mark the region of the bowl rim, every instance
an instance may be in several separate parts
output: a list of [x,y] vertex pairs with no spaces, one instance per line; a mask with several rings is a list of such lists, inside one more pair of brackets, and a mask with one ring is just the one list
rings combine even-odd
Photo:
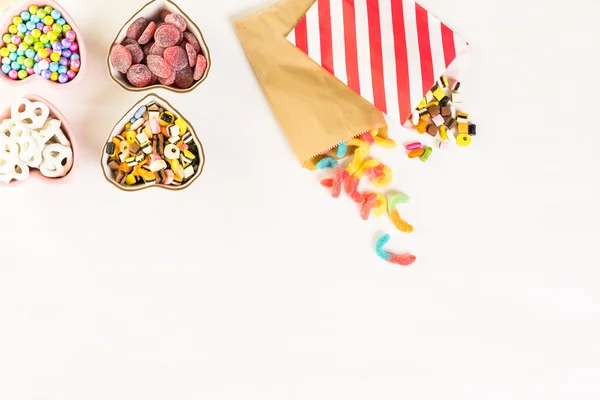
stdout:
[[[51,82],[59,87],[63,87],[71,83],[75,83],[79,81],[83,73],[87,71],[87,53],[84,39],[81,31],[73,18],[60,4],[53,0],[43,0],[46,4],[60,11],[62,16],[70,21],[69,25],[77,34],[77,41],[79,45],[81,65],[76,77],[64,84],[60,84],[59,82]],[[14,5],[7,12],[7,18],[3,25],[0,28],[0,32],[4,32],[7,31],[12,19],[17,11],[23,8],[32,5],[37,5],[38,1],[36,0],[26,0]],[[46,81],[40,75],[34,74],[29,76],[23,80],[18,79],[14,80],[10,79],[7,75],[0,73],[0,81],[4,80],[9,84],[15,86],[19,86],[39,80]]]
[[[24,98],[33,102],[41,102],[47,105],[50,110],[50,116],[60,120],[63,131],[71,143],[71,147],[73,154],[73,164],[66,176],[53,178],[44,176],[38,168],[31,168],[30,177],[24,181],[13,181],[7,184],[0,181],[0,186],[16,186],[24,183],[32,178],[45,182],[45,183],[58,186],[67,183],[72,177],[73,171],[78,163],[79,158],[77,141],[73,139],[75,136],[73,128],[63,113],[55,105],[45,98],[36,94],[26,94],[17,98]],[[7,109],[0,112],[0,116],[8,111],[10,115],[11,104]],[[0,122],[4,120],[0,118]]]
[[[176,191],[182,190],[188,188],[203,172],[206,160],[203,146],[197,135],[194,127],[182,114],[165,99],[155,93],[149,93],[133,105],[116,123],[110,131],[108,139],[102,147],[102,151],[100,159],[100,165],[105,179],[114,186],[123,191],[128,192],[135,192],[151,188],[159,188],[167,190]],[[195,175],[186,183],[179,186],[160,184],[127,186],[117,183],[116,180],[108,177],[104,162],[107,155],[105,151],[107,145],[113,136],[112,133],[116,131],[121,121],[125,120],[128,115],[135,113],[136,109],[150,97],[153,97],[166,107],[177,117],[183,119],[186,123],[199,149],[199,155],[201,155],[202,159],[199,169]]]
[[[196,24],[176,3],[170,0],[151,0],[135,12],[130,19],[123,23],[109,47],[106,62],[110,78],[125,90],[134,93],[158,89],[162,89],[181,94],[190,92],[194,90],[208,78],[212,63],[210,55],[210,51],[201,29]],[[186,18],[186,22],[191,23],[198,32],[200,37],[198,38],[206,50],[206,54],[203,54],[207,61],[207,68],[202,78],[194,83],[191,87],[184,89],[159,84],[138,88],[131,85],[126,85],[114,76],[112,72],[110,60],[110,54],[113,47],[117,42],[118,37],[125,27],[131,23],[149,5],[159,1],[169,3],[181,13]]]

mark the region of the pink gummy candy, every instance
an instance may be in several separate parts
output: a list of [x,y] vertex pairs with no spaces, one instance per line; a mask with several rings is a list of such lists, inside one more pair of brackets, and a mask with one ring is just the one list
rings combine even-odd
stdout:
[[115,69],[124,74],[126,74],[132,63],[132,56],[126,47],[119,44],[115,44],[111,50],[110,57],[111,63]]
[[174,25],[180,32],[184,32],[187,28],[187,24],[185,19],[181,16],[177,14],[173,13],[167,14],[164,20],[166,23]]
[[400,255],[396,255],[392,254],[391,258],[388,261],[388,262],[403,266],[409,266],[413,264],[416,260],[416,256],[409,254]]
[[148,22],[145,18],[141,17],[137,19],[128,27],[127,31],[126,36],[137,41],[140,37],[148,24]]
[[130,83],[134,86],[140,88],[144,87],[150,84],[152,78],[152,74],[148,67],[141,64],[137,64],[130,67],[127,73],[127,78]]
[[173,70],[178,71],[182,70],[183,68],[188,67],[188,56],[185,50],[178,46],[172,46],[165,49],[163,57],[168,64],[170,65]]
[[334,187],[333,186],[333,182],[334,182],[333,178],[327,178],[329,179],[325,179],[321,180],[320,184],[325,187],[330,188]]
[[341,167],[338,165],[334,167],[334,176],[333,180],[332,191],[331,193],[333,198],[339,198],[339,197],[341,193],[342,179],[342,175],[343,175]]
[[172,46],[176,45],[180,40],[182,36],[181,31],[175,26],[171,24],[166,23],[157,27],[154,36],[155,42],[162,47],[166,48]]
[[149,55],[147,58],[147,65],[151,72],[158,76],[160,78],[167,78],[172,74],[173,70],[165,60],[161,56],[153,55]]
[[200,80],[204,74],[207,68],[207,60],[203,55],[199,54],[198,54],[194,71],[193,78],[195,80]]
[[197,60],[197,53],[193,46],[189,43],[185,43],[185,50],[187,54],[189,66],[193,68],[196,64]]
[[187,32],[183,32],[183,39],[188,43],[192,45],[197,53],[200,53],[201,49],[200,43],[195,35],[190,32],[186,31]]
[[385,167],[385,165],[381,164],[380,165],[374,168],[370,168],[365,171],[365,173],[370,179],[374,179],[378,177],[378,176],[382,174]]
[[366,132],[361,135],[360,134],[360,138],[368,144],[372,146],[375,142],[373,135],[369,132]]
[[186,89],[192,86],[194,82],[193,75],[193,71],[190,67],[186,67],[177,72],[175,81],[175,85],[178,87],[182,89]]
[[130,44],[125,46],[126,48],[130,53],[132,57],[132,64],[139,64],[143,60],[145,56],[143,51],[139,44],[135,43],[136,44]]
[[156,29],[156,23],[152,21],[147,25],[147,26],[141,35],[138,40],[138,43],[142,45],[147,44],[152,39]]
[[377,195],[373,193],[370,193],[365,196],[365,200],[361,208],[361,218],[364,220],[368,220],[373,205],[377,199]]

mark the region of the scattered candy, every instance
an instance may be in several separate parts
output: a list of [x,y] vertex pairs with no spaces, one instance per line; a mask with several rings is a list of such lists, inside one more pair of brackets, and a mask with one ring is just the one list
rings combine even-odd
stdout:
[[394,210],[389,211],[389,215],[392,221],[398,230],[402,232],[408,233],[412,233],[414,229],[413,226],[404,221],[400,216],[400,215],[397,209],[392,209]]
[[[142,88],[159,83],[165,86],[172,86],[182,89],[188,89],[205,76],[208,65],[205,55],[201,53],[201,47],[198,38],[192,33],[186,30],[188,25],[184,17],[166,10],[160,12],[161,21],[150,21],[142,17],[135,20],[127,29],[127,37],[119,44],[114,44],[110,56],[110,63],[117,71],[124,75],[129,83],[135,87]],[[134,68],[134,72],[130,74],[129,70]],[[150,73],[150,79],[148,79],[147,69]],[[141,65],[148,68],[141,68],[137,65]]]
[[397,204],[401,204],[408,203],[410,199],[408,195],[401,193],[389,196],[388,205],[390,211],[395,208]]
[[408,153],[408,157],[412,159],[413,158],[421,157],[424,154],[425,150],[426,149],[420,148],[413,150]]
[[332,169],[339,163],[334,158],[330,157],[326,157],[322,159],[321,159],[316,165],[318,169],[323,170],[321,169],[332,168]]
[[45,79],[64,84],[71,81],[78,75],[81,65],[81,61],[77,39],[77,34],[62,16],[60,11],[50,6],[41,6],[31,5],[28,9],[13,17],[7,31],[1,34],[3,42],[0,51],[2,62],[1,72],[13,80],[19,79],[23,80],[34,74],[41,76]]
[[423,154],[422,154],[420,158],[422,162],[427,162],[432,152],[432,148],[430,147],[426,147]]
[[[180,186],[188,181],[197,173],[201,161],[201,156],[192,134],[188,130],[187,124],[183,119],[175,117],[173,113],[161,107],[153,102],[140,107],[134,114],[133,118],[123,127],[123,132],[115,136],[105,145],[105,152],[108,156],[107,165],[113,173],[117,183],[128,186],[140,185],[161,184],[171,186]],[[149,71],[145,65],[137,65],[131,68],[144,68]]]
[[390,234],[384,234],[377,240],[376,245],[376,252],[378,256],[388,262],[403,266],[409,266],[413,264],[416,260],[415,256],[410,254],[400,255],[395,255],[388,252],[384,250],[385,245],[389,242],[390,238]]
[[419,142],[413,142],[406,145],[405,144],[405,149],[411,151],[411,150],[415,150],[421,148],[421,143]]
[[396,142],[390,139],[386,139],[378,136],[374,138],[374,143],[379,146],[388,149],[393,149],[397,147],[397,146]]
[[340,143],[337,149],[337,154],[336,154],[338,158],[341,158],[345,157],[347,150],[347,146],[346,142],[341,142],[343,143]]
[[61,121],[52,117],[48,106],[41,102],[32,102],[23,98],[11,105],[11,116],[0,123],[0,182],[9,183],[13,180],[23,181],[29,177],[30,168],[37,168],[45,176],[51,178],[65,177],[73,166],[73,153],[70,142],[61,128]]
[[377,195],[374,193],[369,193],[364,196],[364,202],[362,203],[361,210],[360,215],[361,213],[361,218],[366,221],[369,218],[371,209],[374,204],[376,204],[377,199]]

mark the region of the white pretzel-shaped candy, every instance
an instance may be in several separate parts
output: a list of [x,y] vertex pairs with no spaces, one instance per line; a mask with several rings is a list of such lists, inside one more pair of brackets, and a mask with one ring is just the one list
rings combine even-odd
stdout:
[[19,147],[15,139],[8,137],[4,135],[0,135],[0,158],[7,160],[17,160],[19,152]]
[[21,181],[26,180],[29,176],[29,169],[26,164],[22,161],[17,159],[11,159],[7,160],[0,156],[0,182],[9,183],[13,179]]
[[57,143],[52,143],[45,147],[42,153],[43,160],[39,168],[42,174],[47,177],[53,178],[65,176],[70,170],[73,164],[73,153],[71,148]]
[[38,152],[38,144],[36,139],[32,136],[22,136],[16,140],[19,146],[20,151],[19,152],[19,159],[26,162],[32,159]]
[[[11,109],[11,119],[15,124],[24,126],[30,129],[37,129],[42,128],[49,116],[50,112],[49,107],[45,104],[41,102],[32,102],[24,98],[12,104]],[[23,109],[23,111],[19,110]]]
[[[61,127],[62,124],[60,120],[50,118],[46,122],[42,128],[39,133],[44,140],[44,143],[49,142],[57,142],[67,147],[71,147],[71,144],[62,130]],[[54,137],[57,140],[53,140]]]
[[10,119],[6,119],[1,122],[0,123],[0,135],[9,136],[10,136],[10,130],[15,126],[14,122]]

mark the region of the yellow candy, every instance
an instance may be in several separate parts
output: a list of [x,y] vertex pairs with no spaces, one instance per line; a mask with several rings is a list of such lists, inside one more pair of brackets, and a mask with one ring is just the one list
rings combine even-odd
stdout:
[[135,178],[134,174],[130,174],[128,175],[127,176],[125,182],[128,185],[134,185],[137,181],[136,176]]
[[370,134],[374,137],[378,136],[379,132],[379,128],[374,128],[376,129],[371,129]]
[[180,136],[182,136],[186,133],[188,128],[186,123],[183,119],[179,118],[175,120],[175,125],[179,127],[180,131]]
[[132,124],[129,122],[125,125],[125,129],[129,130],[131,128]]
[[54,31],[49,31],[47,34],[48,39],[52,42],[56,41],[58,38],[58,34]]
[[187,149],[183,151],[183,155],[188,159],[193,160],[196,158],[194,154],[188,150]]
[[185,174],[184,171],[184,167],[179,163],[180,162],[176,159],[169,161],[171,166],[171,168],[176,175],[182,178],[184,178]]
[[416,126],[416,129],[419,134],[423,134],[425,133],[427,129],[428,123],[425,119],[421,118]]
[[126,135],[126,139],[128,143],[132,144],[136,142],[136,132],[134,131],[127,131]]
[[403,220],[396,209],[392,209],[394,210],[389,211],[389,215],[392,221],[398,230],[402,232],[408,233],[412,233],[414,229],[412,225]]
[[374,182],[374,186],[378,188],[385,188],[389,186],[391,184],[393,176],[392,170],[387,166],[385,166],[383,170],[382,176],[381,176]]
[[457,134],[456,141],[457,145],[461,147],[468,147],[471,143],[471,136],[467,134],[459,134],[458,136]]
[[375,143],[377,145],[384,148],[388,149],[392,149],[397,147],[397,146],[396,142],[390,139],[387,139],[383,138],[376,136],[378,137],[374,137]]
[[361,179],[363,178],[365,174],[367,169],[374,168],[375,168],[380,165],[379,161],[374,159],[370,159],[370,160],[365,161],[361,166],[358,171],[353,174],[353,176],[360,180]]
[[376,210],[374,211],[374,215],[375,217],[379,217],[386,213],[387,209],[387,200],[386,196],[381,193],[375,192],[375,194],[377,197],[377,202],[378,204]]
[[441,125],[439,128],[440,135],[441,139],[445,141],[448,140],[447,129],[445,125]]
[[58,79],[58,74],[59,76],[58,72],[52,72],[51,74],[51,78],[49,78],[53,81],[57,81]]
[[426,100],[424,97],[420,102],[417,107],[420,109],[425,108],[426,104]]
[[355,150],[354,154],[354,158],[352,162],[347,166],[346,171],[349,175],[354,175],[359,169],[362,165],[364,161],[364,155],[363,151],[361,147],[360,147]]
[[437,87],[433,93],[433,95],[436,99],[441,101],[446,95],[444,90],[442,88],[438,87]]
[[159,119],[161,127],[162,126],[167,126],[172,124],[175,122],[175,118],[173,114],[173,113],[166,111],[159,115]]
[[347,143],[347,146],[353,146],[362,149],[363,156],[369,154],[370,150],[369,146],[366,142],[361,139],[357,138],[352,138],[354,139],[350,139]]
[[57,62],[61,59],[61,55],[56,52],[53,52],[50,56],[51,61],[56,62]]

